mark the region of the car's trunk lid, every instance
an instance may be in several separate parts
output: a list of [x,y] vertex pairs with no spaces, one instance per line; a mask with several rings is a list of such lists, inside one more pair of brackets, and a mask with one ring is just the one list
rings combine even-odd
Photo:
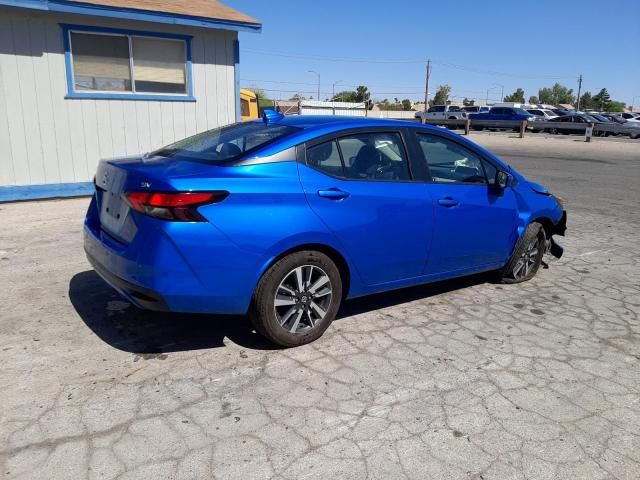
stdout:
[[99,211],[100,224],[102,230],[122,243],[131,243],[137,232],[137,227],[132,218],[130,207],[125,198],[125,192],[142,191],[152,191],[165,192],[174,190],[170,179],[201,175],[206,172],[210,174],[215,167],[209,164],[176,159],[172,158],[137,156],[105,160],[101,161],[98,167],[95,180],[97,204]]

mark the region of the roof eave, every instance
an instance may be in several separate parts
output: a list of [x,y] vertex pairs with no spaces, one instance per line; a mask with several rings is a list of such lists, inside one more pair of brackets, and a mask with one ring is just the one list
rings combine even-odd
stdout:
[[0,0],[0,4],[14,7],[65,13],[69,13],[139,21],[206,28],[261,33],[262,25],[258,23],[243,22],[184,15],[169,13],[127,8],[119,8],[78,2],[74,1],[56,0]]

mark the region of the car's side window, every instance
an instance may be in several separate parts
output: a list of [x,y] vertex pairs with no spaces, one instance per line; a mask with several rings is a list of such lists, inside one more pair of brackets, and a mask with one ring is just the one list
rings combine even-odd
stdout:
[[358,134],[339,138],[338,141],[344,165],[344,173],[346,177],[353,179],[373,180],[402,181],[410,180],[410,176],[407,157],[399,133],[380,133],[370,133]]
[[309,166],[316,169],[333,176],[343,176],[343,167],[339,151],[335,139],[312,147],[307,148],[307,162]]
[[[489,163],[483,161],[480,157],[469,150],[454,142],[439,136],[427,134],[417,133],[418,141],[426,159],[433,183],[453,183],[494,184],[497,171],[496,167]],[[485,172],[485,167],[490,171]],[[488,177],[490,181],[486,182]]]

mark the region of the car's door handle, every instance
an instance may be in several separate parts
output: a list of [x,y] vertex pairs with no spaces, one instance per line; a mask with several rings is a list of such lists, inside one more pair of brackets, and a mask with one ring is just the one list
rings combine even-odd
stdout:
[[460,202],[457,200],[451,197],[446,197],[438,200],[438,204],[442,206],[449,207],[451,207],[458,206]]
[[341,190],[336,188],[331,188],[324,190],[318,190],[317,194],[321,197],[336,200],[344,199],[350,196],[350,193]]

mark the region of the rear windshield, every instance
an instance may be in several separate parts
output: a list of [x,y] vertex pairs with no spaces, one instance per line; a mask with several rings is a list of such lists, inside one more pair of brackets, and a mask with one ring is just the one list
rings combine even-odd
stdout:
[[235,159],[257,148],[298,130],[298,128],[282,125],[269,125],[262,122],[248,122],[246,123],[239,123],[207,131],[185,139],[165,147],[152,153],[155,155],[167,157],[179,157],[216,163]]

